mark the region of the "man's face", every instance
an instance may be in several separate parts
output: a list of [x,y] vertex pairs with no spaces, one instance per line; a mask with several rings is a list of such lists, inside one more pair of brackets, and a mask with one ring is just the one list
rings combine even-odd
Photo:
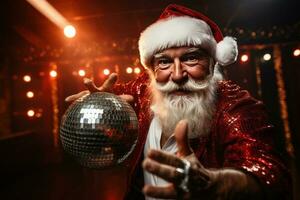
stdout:
[[[210,63],[210,59],[208,54],[203,50],[199,48],[195,47],[179,47],[167,49],[161,52],[154,55],[153,61],[154,71],[154,75],[155,79],[158,84],[166,84],[167,82],[172,81],[178,85],[182,85],[186,83],[190,78],[197,82],[200,81],[204,81],[210,73],[210,68],[209,70]],[[174,95],[186,95],[191,91],[178,90],[171,93]]]
[[196,137],[200,135],[206,135],[209,131],[209,126],[212,114],[214,110],[214,97],[216,85],[212,72],[212,59],[206,52],[199,48],[193,47],[180,47],[176,48],[170,48],[154,55],[153,64],[154,70],[153,83],[154,100],[152,108],[159,118],[165,135],[171,135],[177,123],[182,119],[187,119],[189,123],[189,137]]

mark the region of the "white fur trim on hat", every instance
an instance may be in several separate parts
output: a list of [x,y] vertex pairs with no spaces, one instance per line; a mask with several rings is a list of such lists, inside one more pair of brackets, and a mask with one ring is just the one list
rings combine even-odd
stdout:
[[[180,16],[174,17],[175,16],[160,20],[149,26],[146,30],[142,32],[139,41],[139,46],[140,58],[141,62],[144,67],[151,68],[151,61],[154,55],[155,54],[165,49],[173,47],[192,46],[199,46],[206,50],[214,59],[222,65],[225,63],[230,63],[235,62],[229,58],[236,58],[237,54],[237,50],[236,43],[233,39],[229,40],[226,36],[218,45],[212,33],[210,28],[207,23],[202,20],[194,18],[187,16]],[[231,48],[236,50],[230,50],[229,53],[222,51],[227,51]]]
[[215,58],[218,63],[223,66],[227,66],[227,65],[231,64],[236,61],[238,53],[237,44],[236,40],[234,38],[230,37],[225,37],[224,39],[217,44],[217,46],[215,54]]
[[155,23],[151,25],[143,32],[141,34],[139,42],[139,47],[141,62],[145,67],[150,67],[150,63],[152,58],[154,54],[168,48],[172,47],[176,47],[194,45],[201,46],[208,50],[213,49],[213,53],[216,45],[216,42],[212,35],[210,28],[204,21],[198,19],[185,16],[181,16],[179,17],[172,17],[162,20],[160,20]]

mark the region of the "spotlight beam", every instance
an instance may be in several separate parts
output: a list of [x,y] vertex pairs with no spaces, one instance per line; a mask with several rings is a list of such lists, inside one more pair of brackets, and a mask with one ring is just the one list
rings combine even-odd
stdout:
[[66,26],[70,24],[67,19],[62,16],[54,7],[45,0],[25,0],[30,4],[45,16],[56,25],[60,28],[62,29]]

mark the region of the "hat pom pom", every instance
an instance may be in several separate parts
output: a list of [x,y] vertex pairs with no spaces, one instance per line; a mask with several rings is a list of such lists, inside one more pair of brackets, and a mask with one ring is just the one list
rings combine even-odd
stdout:
[[224,39],[217,44],[215,57],[217,62],[221,65],[224,66],[226,66],[235,62],[238,54],[237,43],[235,39],[231,37],[224,37]]

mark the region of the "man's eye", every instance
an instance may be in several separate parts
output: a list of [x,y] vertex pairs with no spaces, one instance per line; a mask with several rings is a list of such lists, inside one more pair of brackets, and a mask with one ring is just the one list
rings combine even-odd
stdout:
[[171,61],[167,59],[160,59],[158,62],[158,64],[164,65],[172,63],[171,62]]
[[199,56],[195,55],[187,55],[183,57],[182,56],[181,61],[187,64],[194,64],[198,63],[199,59]]
[[181,60],[184,62],[198,62],[199,58],[199,56],[194,55],[190,55],[185,57]]
[[161,69],[165,69],[169,67],[171,65],[172,61],[168,59],[159,59],[157,62],[157,67]]

